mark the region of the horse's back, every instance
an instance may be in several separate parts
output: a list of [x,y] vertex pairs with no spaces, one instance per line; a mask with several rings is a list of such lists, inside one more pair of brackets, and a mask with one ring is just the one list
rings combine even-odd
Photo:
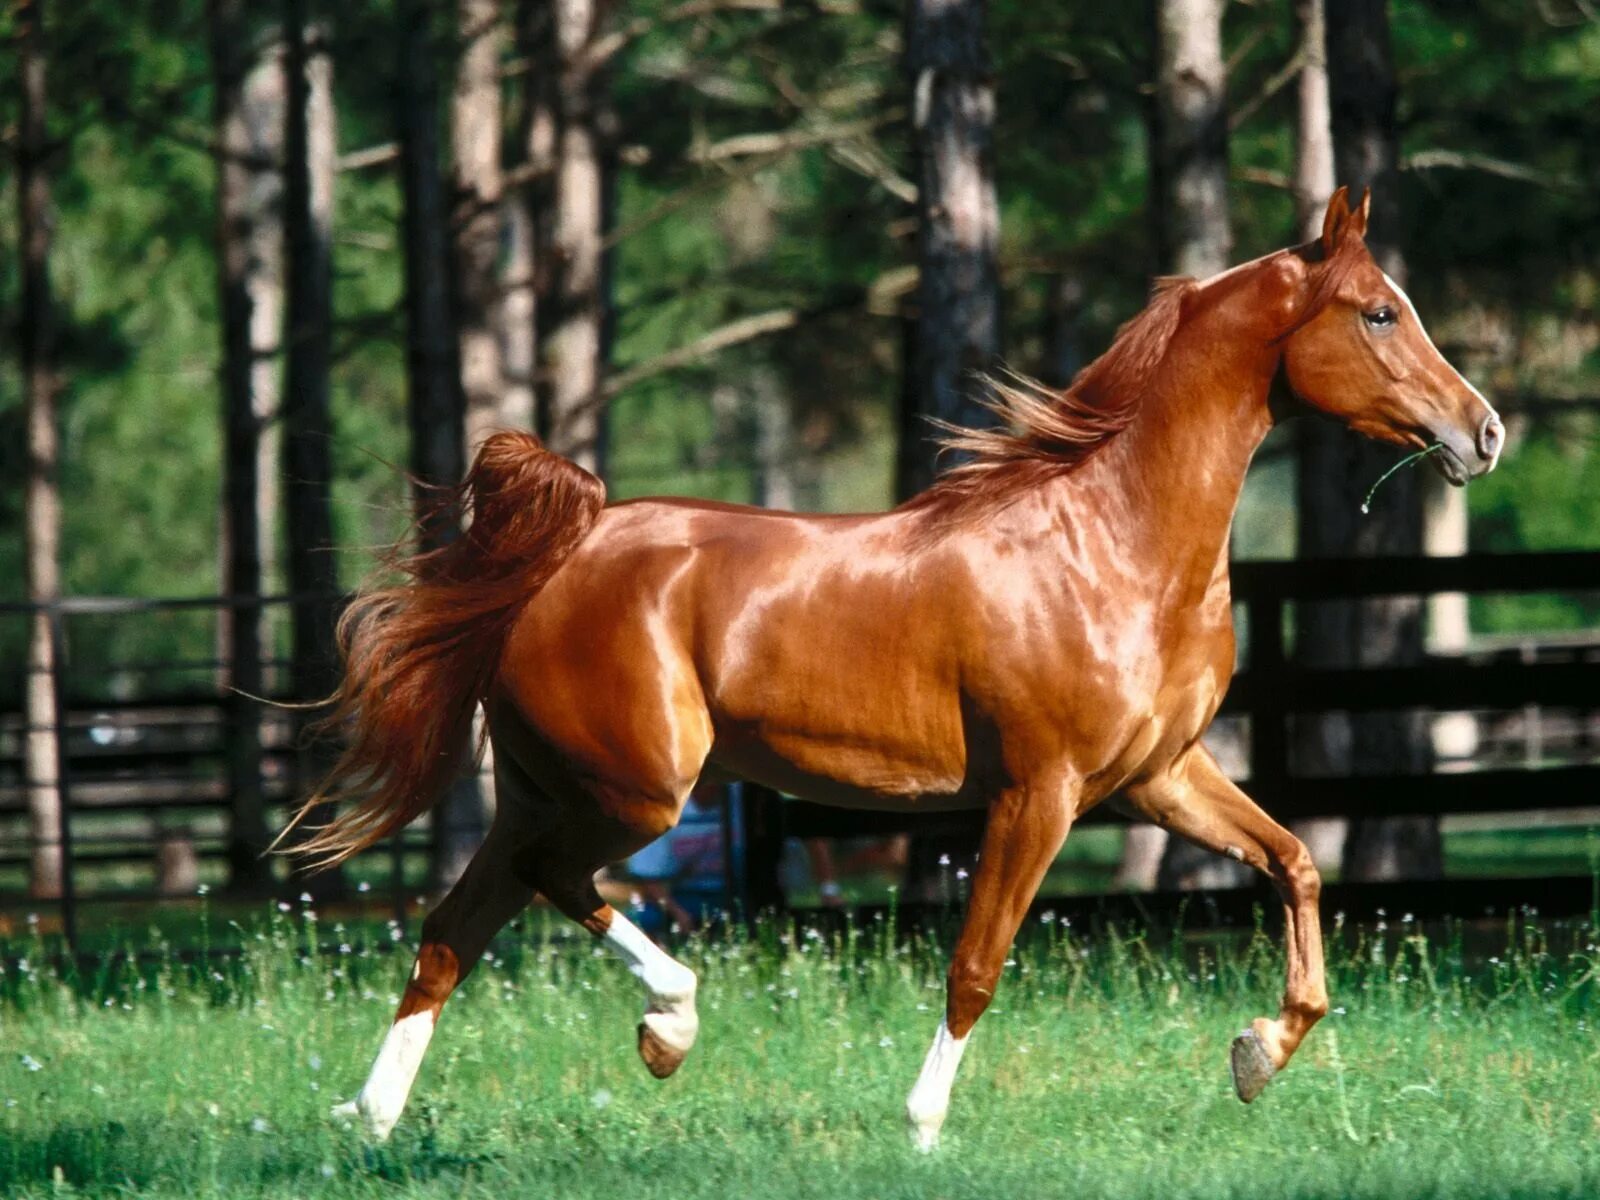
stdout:
[[741,773],[816,795],[856,803],[950,791],[959,785],[964,765],[956,661],[947,644],[952,596],[918,584],[895,513],[868,517],[801,516],[697,501],[638,501],[609,508],[588,539],[526,609],[511,632],[501,667],[501,687],[530,727],[565,760],[590,773],[623,770],[687,788],[716,744],[717,759]]

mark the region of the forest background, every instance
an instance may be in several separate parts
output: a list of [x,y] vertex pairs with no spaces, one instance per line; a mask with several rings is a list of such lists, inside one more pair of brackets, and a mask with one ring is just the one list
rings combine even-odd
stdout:
[[[29,597],[24,514],[30,467],[29,394],[52,404],[61,594],[160,597],[238,593],[240,513],[253,512],[260,590],[349,589],[413,518],[406,468],[445,481],[491,424],[531,425],[605,475],[613,499],[662,492],[831,511],[884,508],[928,475],[928,415],[973,415],[965,373],[927,362],[937,318],[972,343],[960,367],[1004,364],[1060,386],[1141,306],[1152,275],[1242,261],[1305,236],[1308,155],[1330,140],[1342,182],[1376,185],[1375,249],[1399,262],[1431,334],[1506,415],[1511,447],[1497,473],[1452,498],[1420,474],[1398,484],[1369,529],[1386,529],[1402,509],[1432,549],[1600,549],[1600,313],[1600,20],[1583,0],[1332,0],[1324,39],[1309,0],[1171,0],[1131,5],[862,0],[505,0],[242,3],[238,0],[23,0],[0,15],[0,134],[11,164],[0,190],[0,602]],[[1234,533],[1238,558],[1341,551],[1306,539],[1314,504],[1344,512],[1396,453],[1381,451],[1318,481],[1306,421],[1279,428],[1259,454]],[[941,208],[928,174],[944,119],[996,198],[975,269],[993,301],[935,314],[928,287]],[[199,612],[74,626],[73,670],[112,695],[130,679],[117,664],[228,657],[226,623]],[[1592,599],[1538,596],[1476,599],[1467,624],[1475,635],[1591,627],[1600,613]],[[311,656],[280,613],[267,623],[267,661]],[[23,663],[29,624],[17,613],[0,619],[0,660]],[[1317,136],[1305,84],[1325,65],[1334,99]],[[9,708],[21,702],[21,671],[0,679]]]

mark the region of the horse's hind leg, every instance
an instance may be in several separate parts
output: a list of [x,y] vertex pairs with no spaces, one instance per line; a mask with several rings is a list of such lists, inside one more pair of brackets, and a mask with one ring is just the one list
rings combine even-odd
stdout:
[[531,900],[532,890],[518,880],[513,866],[518,840],[507,820],[498,819],[459,881],[423,921],[421,946],[392,1025],[381,1046],[367,1080],[355,1100],[335,1107],[334,1118],[361,1118],[369,1134],[378,1140],[386,1139],[401,1115],[445,1000],[473,968],[494,935]]
[[531,880],[553,905],[605,943],[644,986],[647,994],[646,1012],[637,1028],[638,1052],[648,1070],[657,1078],[667,1078],[679,1068],[696,1040],[699,1025],[696,1007],[697,976],[691,969],[668,955],[635,925],[601,898],[594,884],[595,870],[605,861],[614,861],[640,847],[637,843],[622,851],[613,848],[598,860],[590,842],[577,854],[564,853],[557,847],[533,864]]
[[1319,915],[1320,878],[1305,845],[1271,819],[1226,777],[1204,746],[1197,745],[1161,776],[1128,790],[1128,798],[1148,817],[1214,852],[1240,859],[1270,877],[1285,905],[1288,958],[1286,987],[1277,1019],[1258,1018],[1233,1042],[1230,1066],[1236,1091],[1242,1101],[1250,1103],[1285,1065],[1309,1030],[1328,1010]]
[[1071,781],[1053,780],[1048,784],[1008,790],[991,806],[967,912],[948,972],[947,1009],[906,1106],[915,1146],[925,1152],[935,1148],[948,1108],[951,1088],[972,1027],[990,1003],[1016,932],[1048,869],[1061,848],[1071,824],[1076,786]]

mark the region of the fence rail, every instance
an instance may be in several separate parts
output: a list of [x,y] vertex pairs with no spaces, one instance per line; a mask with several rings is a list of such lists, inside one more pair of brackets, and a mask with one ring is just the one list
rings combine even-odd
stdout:
[[[1501,642],[1403,667],[1312,669],[1292,661],[1293,617],[1299,605],[1402,594],[1562,592],[1600,595],[1600,553],[1240,563],[1233,568],[1234,599],[1245,632],[1243,662],[1221,711],[1248,723],[1248,790],[1279,818],[1477,813],[1600,806],[1600,637],[1556,636],[1531,656]],[[180,830],[201,863],[235,862],[240,850],[228,781],[242,721],[254,723],[253,771],[268,806],[294,800],[294,733],[288,722],[227,692],[214,644],[189,661],[74,662],[72,623],[81,620],[149,621],[170,613],[278,613],[306,596],[149,598],[73,597],[45,607],[0,603],[0,619],[47,615],[57,649],[55,734],[62,801],[59,829],[42,840],[62,846],[66,878],[61,910],[70,935],[80,900],[151,895],[151,889],[122,885],[85,892],[85,869],[153,861],[158,841]],[[1305,714],[1417,709],[1439,712],[1485,709],[1511,712],[1531,706],[1576,710],[1570,759],[1527,769],[1499,763],[1425,775],[1342,778],[1301,777],[1291,772],[1289,722]],[[784,837],[936,832],[978,838],[982,813],[892,814],[759,799],[748,812],[745,896],[781,900],[775,880],[776,847]],[[0,870],[24,867],[34,844],[14,834],[27,810],[22,714],[0,714],[0,832]],[[403,913],[405,856],[427,850],[429,842],[415,834],[373,852],[366,869]],[[1575,879],[1495,882],[1490,890],[1499,900],[1526,893],[1529,903],[1587,904],[1592,881]],[[1467,895],[1457,882],[1412,887],[1410,909],[1431,912],[1444,897]],[[1218,912],[1243,901],[1222,897],[1207,902]],[[0,904],[22,895],[0,883]],[[1089,820],[1117,819],[1110,809],[1100,809]],[[269,681],[282,661],[265,658]]]
[[[1458,656],[1430,656],[1416,665],[1368,668],[1313,668],[1294,663],[1287,651],[1293,605],[1403,595],[1563,592],[1600,593],[1600,554],[1583,552],[1429,558],[1424,557],[1239,563],[1232,570],[1234,604],[1244,612],[1245,659],[1220,710],[1249,722],[1249,768],[1243,786],[1275,817],[1285,820],[1322,816],[1362,818],[1600,807],[1600,726],[1595,728],[1591,761],[1518,769],[1460,770],[1444,773],[1326,778],[1291,773],[1288,719],[1294,715],[1426,709],[1436,713],[1546,705],[1600,712],[1600,639],[1557,638],[1556,649],[1568,662],[1517,661],[1506,647]],[[776,843],[788,837],[912,834],[964,839],[976,846],[983,824],[982,812],[872,813],[766,800],[748,820],[756,835],[747,859],[761,875],[746,882],[748,895],[775,898]],[[1494,882],[1490,891],[1502,907],[1512,895],[1547,908],[1588,909],[1594,891],[1590,877]],[[1366,908],[1405,902],[1412,911],[1435,911],[1439,896],[1464,895],[1458,880],[1387,885],[1369,895],[1383,897]],[[1086,816],[1089,822],[1124,820],[1115,809],[1103,805]],[[1343,902],[1359,909],[1362,885],[1342,885]]]

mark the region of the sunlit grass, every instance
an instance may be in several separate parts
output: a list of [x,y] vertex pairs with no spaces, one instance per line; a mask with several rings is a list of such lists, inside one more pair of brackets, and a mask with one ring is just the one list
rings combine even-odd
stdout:
[[395,1140],[377,1149],[326,1120],[327,1108],[359,1087],[410,963],[406,945],[277,912],[244,931],[244,957],[187,962],[169,953],[63,980],[41,941],[12,942],[0,996],[0,1196],[682,1196],[1581,1197],[1600,1193],[1600,1089],[1595,934],[1587,928],[1522,921],[1491,931],[1422,931],[1401,918],[1382,930],[1338,932],[1332,956],[1335,1011],[1258,1103],[1246,1109],[1232,1097],[1225,1066],[1228,1040],[1250,1017],[1272,1011],[1281,985],[1281,955],[1273,938],[1152,940],[1123,931],[1084,936],[1054,920],[1029,929],[961,1070],[943,1149],[931,1158],[912,1153],[902,1125],[902,1103],[943,1005],[942,947],[867,933],[840,939],[767,925],[753,937],[690,943],[682,952],[702,974],[702,1042],[676,1078],[652,1081],[633,1054],[641,997],[621,965],[539,917],[503,944],[451,1003]]

